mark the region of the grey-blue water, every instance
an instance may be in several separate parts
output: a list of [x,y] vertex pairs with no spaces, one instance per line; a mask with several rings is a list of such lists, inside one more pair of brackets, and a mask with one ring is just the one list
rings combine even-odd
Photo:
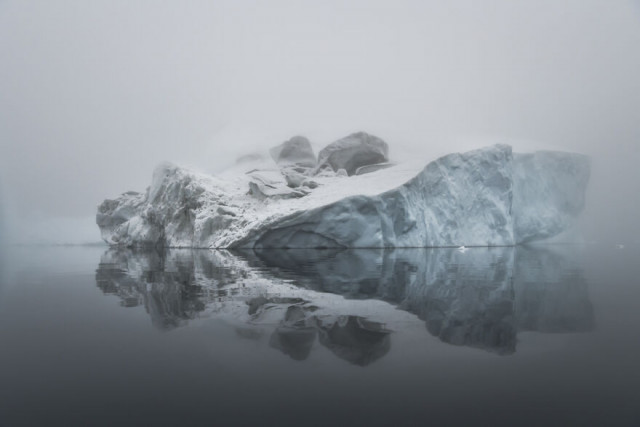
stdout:
[[3,250],[0,260],[0,426],[417,425],[552,425],[639,426],[640,418],[640,248],[599,246],[541,246],[533,248],[472,248],[463,253],[455,249],[236,252],[173,250],[164,252],[115,250],[102,247],[17,247]]

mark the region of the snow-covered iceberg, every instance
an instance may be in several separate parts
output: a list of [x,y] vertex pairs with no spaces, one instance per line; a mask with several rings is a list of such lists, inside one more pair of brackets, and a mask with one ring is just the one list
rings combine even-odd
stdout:
[[217,248],[427,247],[436,246],[493,246],[512,245],[555,236],[570,227],[585,206],[585,193],[590,171],[589,158],[578,154],[542,151],[529,154],[514,154],[509,145],[496,145],[459,154],[449,154],[424,166],[417,163],[401,164],[354,176],[324,168],[281,168],[264,160],[244,162],[217,176],[202,174],[168,164],[161,165],[154,172],[151,186],[143,193],[128,192],[114,200],[105,200],[98,208],[97,221],[104,240],[112,245]]

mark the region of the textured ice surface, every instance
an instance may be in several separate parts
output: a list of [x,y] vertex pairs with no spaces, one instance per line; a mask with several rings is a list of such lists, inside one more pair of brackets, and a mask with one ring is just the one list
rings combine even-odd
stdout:
[[419,164],[402,164],[363,175],[347,176],[326,174],[313,177],[314,188],[304,186],[292,189],[284,173],[271,162],[243,163],[219,176],[209,176],[166,164],[156,168],[152,184],[144,194],[126,193],[114,200],[105,200],[98,208],[97,222],[107,243],[128,246],[154,245],[158,246],[226,248],[361,247],[491,246],[510,245],[554,236],[568,228],[584,208],[584,196],[589,175],[589,163],[586,157],[576,154],[553,152],[514,155],[508,145],[497,145],[459,154],[450,154],[432,162],[422,169]]
[[590,174],[590,161],[585,155],[559,152],[541,151],[528,154],[514,154],[513,169],[513,180],[514,184],[513,199],[513,212],[515,236],[517,242],[525,242],[554,236],[569,228],[585,206],[585,192]]

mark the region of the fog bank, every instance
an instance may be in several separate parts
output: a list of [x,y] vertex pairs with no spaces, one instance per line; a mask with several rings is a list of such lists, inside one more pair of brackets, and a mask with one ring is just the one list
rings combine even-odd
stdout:
[[640,134],[640,3],[636,1],[603,2],[594,0],[517,2],[506,0],[445,2],[435,1],[241,1],[222,0],[210,2],[169,3],[116,1],[0,2],[0,94],[0,181],[5,185],[0,205],[11,219],[10,231],[22,241],[27,236],[82,235],[72,240],[89,241],[97,235],[84,226],[100,201],[128,190],[145,190],[155,165],[166,160],[211,172],[233,163],[238,155],[272,146],[296,134],[304,134],[320,147],[351,132],[364,130],[386,139],[395,159],[423,157],[426,163],[438,156],[498,142],[513,144],[514,150],[553,149],[581,152],[592,156],[593,168],[584,227],[592,240],[639,240],[635,225],[640,209],[638,161]]

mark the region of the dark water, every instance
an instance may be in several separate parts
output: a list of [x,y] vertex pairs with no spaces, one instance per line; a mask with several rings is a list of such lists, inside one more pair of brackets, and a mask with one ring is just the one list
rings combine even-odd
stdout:
[[0,426],[329,425],[567,425],[640,426],[640,252],[639,248],[549,246],[532,248],[472,248],[463,253],[454,249],[242,252],[171,250],[163,253],[105,249],[100,247],[9,248],[0,256]]

